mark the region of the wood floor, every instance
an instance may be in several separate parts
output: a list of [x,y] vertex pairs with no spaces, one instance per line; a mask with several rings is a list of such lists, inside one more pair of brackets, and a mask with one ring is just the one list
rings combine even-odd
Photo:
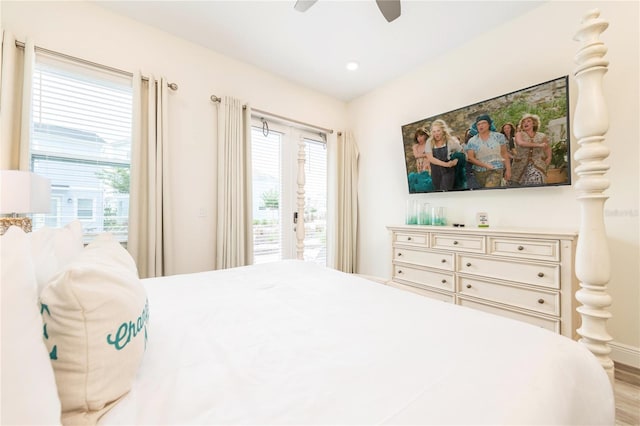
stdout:
[[615,363],[615,381],[614,388],[616,411],[616,425],[631,425],[636,426],[640,425],[640,370],[635,368]]

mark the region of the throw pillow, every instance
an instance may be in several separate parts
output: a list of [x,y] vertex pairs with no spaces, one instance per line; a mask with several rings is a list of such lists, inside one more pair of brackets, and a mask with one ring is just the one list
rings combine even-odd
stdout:
[[146,292],[139,279],[135,263],[127,251],[109,234],[101,234],[65,267],[43,290],[40,297],[43,322],[46,328],[45,341],[51,357],[62,407],[62,424],[93,424],[124,395],[129,391],[140,364],[146,346],[147,334],[148,307]]
[[44,287],[53,277],[57,273],[77,255],[83,250],[83,233],[81,224],[77,219],[64,227],[58,228],[43,227],[29,234],[33,259],[35,264],[36,278],[38,282],[38,295]]
[[61,410],[53,371],[48,352],[42,339],[43,326],[37,301],[35,277],[28,238],[20,227],[11,226],[0,239],[1,325],[1,410],[0,424],[7,425],[30,424],[34,425],[53,424],[60,424]]

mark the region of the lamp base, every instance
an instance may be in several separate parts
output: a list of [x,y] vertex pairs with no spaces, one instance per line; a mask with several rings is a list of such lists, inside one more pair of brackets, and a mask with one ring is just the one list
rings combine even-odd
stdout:
[[26,233],[32,231],[32,222],[30,218],[26,217],[2,217],[0,220],[0,235],[2,235],[7,231],[10,226],[17,226],[21,228]]

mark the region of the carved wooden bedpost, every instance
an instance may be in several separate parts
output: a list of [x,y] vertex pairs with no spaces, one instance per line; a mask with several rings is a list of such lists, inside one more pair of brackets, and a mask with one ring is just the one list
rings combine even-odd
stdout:
[[599,40],[599,35],[607,29],[609,23],[599,18],[600,12],[596,9],[586,13],[574,38],[582,44],[575,57],[577,65],[574,73],[578,86],[578,96],[574,119],[574,132],[580,146],[574,157],[580,164],[574,169],[579,178],[575,186],[578,193],[577,198],[580,203],[581,216],[579,237],[576,252],[576,275],[580,282],[580,288],[576,294],[576,299],[582,304],[577,309],[583,321],[577,332],[581,337],[580,341],[597,357],[613,383],[614,377],[614,365],[609,355],[611,351],[608,342],[612,340],[606,329],[606,322],[612,315],[606,308],[611,305],[612,299],[606,291],[610,276],[610,260],[603,214],[605,201],[608,197],[603,193],[609,186],[609,180],[604,177],[609,167],[604,161],[611,151],[603,144],[609,124],[608,113],[602,90],[602,78],[607,71],[608,63],[604,58],[608,48]]

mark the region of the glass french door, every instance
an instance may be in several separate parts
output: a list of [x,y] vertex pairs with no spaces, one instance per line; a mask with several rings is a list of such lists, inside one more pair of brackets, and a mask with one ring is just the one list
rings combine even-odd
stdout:
[[[326,145],[319,135],[270,123],[268,128],[257,123],[252,128],[252,174],[253,208],[254,263],[262,263],[284,259],[296,258],[299,248],[297,242],[297,230],[304,220],[303,256],[305,260],[326,264],[327,190],[327,154]],[[299,202],[304,204],[304,214],[303,221],[298,218]],[[298,197],[300,189],[304,191],[304,197]],[[300,188],[302,180],[305,184]]]

